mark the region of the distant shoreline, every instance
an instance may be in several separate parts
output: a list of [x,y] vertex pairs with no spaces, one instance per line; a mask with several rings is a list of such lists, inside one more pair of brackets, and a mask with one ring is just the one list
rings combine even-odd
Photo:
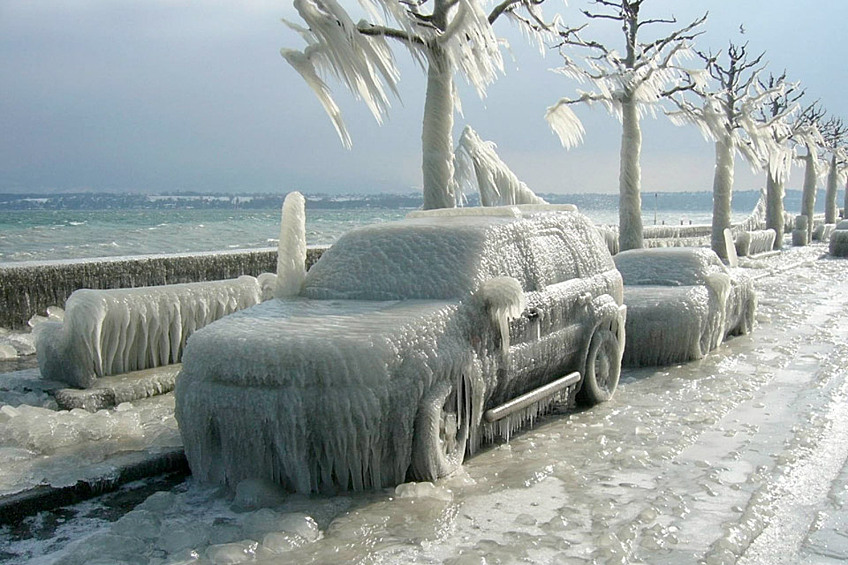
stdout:
[[[194,192],[153,194],[125,193],[98,193],[90,192],[45,194],[46,193],[0,193],[0,211],[25,211],[139,209],[166,210],[213,209],[280,209],[285,193],[258,193],[250,194],[198,193]],[[421,206],[422,201],[420,193],[402,194],[348,195],[329,195],[321,194],[307,195],[307,209],[415,209]],[[703,210],[712,208],[712,193],[708,191],[694,192],[642,192],[643,212],[654,210]],[[576,193],[572,194],[540,194],[551,203],[569,203],[577,205],[579,209],[618,209],[618,194]],[[759,197],[759,190],[733,192],[733,211],[746,212],[752,210]],[[800,209],[801,191],[787,190],[784,204],[787,210]],[[468,206],[477,205],[477,197],[468,199]],[[817,201],[823,202],[823,190]]]

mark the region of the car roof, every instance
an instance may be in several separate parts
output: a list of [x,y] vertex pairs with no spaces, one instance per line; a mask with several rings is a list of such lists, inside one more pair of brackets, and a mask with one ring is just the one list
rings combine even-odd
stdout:
[[434,215],[360,227],[344,234],[308,272],[302,295],[314,298],[338,298],[371,300],[459,298],[476,289],[482,282],[496,276],[515,277],[526,291],[536,289],[569,275],[560,271],[572,268],[583,276],[614,268],[606,246],[589,219],[577,212],[548,212],[524,211],[517,215],[468,215],[456,216]]
[[621,273],[625,285],[660,285],[675,286],[703,284],[708,274],[728,271],[716,254],[712,250],[705,248],[671,247],[668,248],[638,249],[621,252],[614,257],[616,267]]

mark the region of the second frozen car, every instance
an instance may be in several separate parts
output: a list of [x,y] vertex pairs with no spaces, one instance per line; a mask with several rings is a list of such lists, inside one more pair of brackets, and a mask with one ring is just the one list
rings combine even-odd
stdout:
[[720,344],[729,335],[747,334],[753,328],[757,299],[752,280],[744,274],[728,269],[712,250],[704,248],[681,248],[632,249],[615,255],[615,263],[622,275],[625,284],[624,299],[628,309],[626,328],[626,344],[623,362],[626,366],[648,366],[673,364],[701,358]]

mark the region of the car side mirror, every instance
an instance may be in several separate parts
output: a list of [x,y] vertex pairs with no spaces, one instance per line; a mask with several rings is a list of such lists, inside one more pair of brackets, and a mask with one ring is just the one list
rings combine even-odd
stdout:
[[502,350],[505,354],[509,348],[509,320],[517,318],[521,316],[526,307],[526,300],[524,291],[519,281],[512,277],[496,277],[483,282],[474,294],[475,300],[480,304],[487,314],[493,325],[499,329]]

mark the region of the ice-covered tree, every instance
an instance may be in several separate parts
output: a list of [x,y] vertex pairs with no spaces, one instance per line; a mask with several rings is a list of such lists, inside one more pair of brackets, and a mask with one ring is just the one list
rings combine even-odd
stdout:
[[778,76],[770,75],[767,80],[759,82],[761,91],[773,90],[777,92],[762,108],[760,121],[766,123],[776,120],[784,120],[787,126],[783,128],[773,128],[774,147],[767,157],[769,162],[766,172],[766,228],[775,230],[774,250],[782,248],[785,228],[784,199],[785,187],[791,168],[794,151],[794,139],[803,137],[806,130],[802,121],[793,115],[799,101],[805,93],[795,84],[786,84],[786,76],[785,72]]
[[824,143],[821,133],[822,122],[825,112],[820,106],[814,104],[803,111],[799,119],[808,133],[800,141],[801,147],[805,150],[805,154],[800,157],[804,164],[804,180],[802,190],[801,210],[800,214],[807,217],[807,241],[811,240],[817,186],[819,174],[823,169],[824,163],[820,161],[820,149]]
[[482,0],[359,0],[370,20],[355,23],[345,8],[336,0],[294,0],[294,6],[307,27],[290,22],[285,22],[303,37],[307,45],[303,51],[282,48],[281,54],[302,76],[315,93],[332,121],[344,145],[350,148],[351,140],[329,88],[321,76],[329,76],[338,80],[365,104],[380,123],[390,105],[390,95],[396,95],[399,74],[389,42],[395,42],[405,47],[427,73],[422,136],[423,201],[425,209],[455,206],[456,196],[453,185],[453,116],[457,98],[454,77],[458,73],[482,95],[503,69],[502,57],[492,24],[503,16],[523,25],[526,32],[539,40],[552,29],[544,20],[540,11],[543,0],[503,0],[486,13]]
[[777,118],[764,122],[756,119],[764,105],[782,92],[783,84],[763,90],[758,81],[758,76],[764,66],[762,62],[764,54],[749,58],[747,44],[736,45],[731,42],[727,51],[726,61],[720,61],[720,53],[716,55],[699,53],[716,88],[707,88],[697,85],[691,92],[695,95],[697,103],[683,97],[674,98],[678,109],[670,114],[677,124],[695,123],[705,137],[715,143],[715,169],[713,187],[713,209],[711,239],[711,247],[722,259],[727,259],[727,245],[723,231],[731,226],[731,203],[736,152],[740,153],[755,169],[771,163],[767,156],[780,149],[775,146],[775,138],[784,135],[779,130],[786,127],[784,120]]
[[[560,49],[564,62],[559,72],[582,83],[590,83],[592,91],[578,91],[578,96],[562,98],[547,110],[546,118],[566,149],[582,142],[583,126],[571,108],[575,104],[601,104],[622,122],[619,180],[619,232],[621,250],[642,247],[641,188],[640,158],[642,141],[640,121],[646,111],[654,113],[658,103],[676,92],[692,87],[698,78],[680,65],[680,60],[689,53],[690,43],[700,32],[696,29],[706,20],[706,15],[658,39],[643,42],[640,34],[646,26],[657,24],[677,24],[674,18],[644,18],[640,13],[644,0],[592,0],[593,9],[582,11],[589,20],[608,20],[620,25],[624,36],[624,51],[618,51],[600,42],[583,38],[583,28],[560,36]],[[571,58],[572,47],[588,51],[585,57]]]
[[837,214],[837,204],[838,178],[842,175],[848,156],[848,151],[845,146],[848,129],[841,118],[832,117],[825,125],[823,129],[824,147],[830,154],[830,162],[826,187],[825,200],[825,223],[831,224],[836,222]]

